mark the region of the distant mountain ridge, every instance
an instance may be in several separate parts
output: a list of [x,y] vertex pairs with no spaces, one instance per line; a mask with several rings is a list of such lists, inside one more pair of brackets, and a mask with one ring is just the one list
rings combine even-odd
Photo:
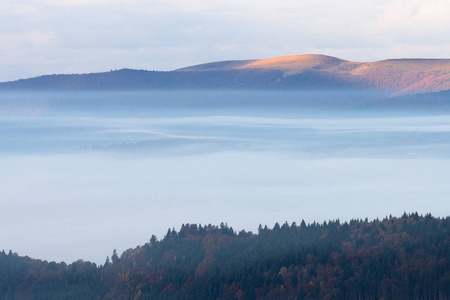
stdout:
[[401,95],[425,93],[431,93],[450,90],[450,59],[391,59],[373,62],[354,62],[319,54],[305,54],[263,59],[226,61],[214,62],[191,66],[166,72],[124,69],[120,70],[100,73],[63,75],[48,75],[27,79],[0,83],[0,89],[28,89],[91,90],[171,89],[279,89],[312,90],[351,89],[381,91],[391,95]]

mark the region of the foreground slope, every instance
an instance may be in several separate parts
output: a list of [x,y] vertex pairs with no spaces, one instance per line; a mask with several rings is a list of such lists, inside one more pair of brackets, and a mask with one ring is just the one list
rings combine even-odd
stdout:
[[380,221],[354,220],[344,223],[336,221],[308,224],[277,224],[271,229],[260,226],[258,234],[242,231],[237,234],[228,225],[213,226],[183,225],[179,232],[170,229],[160,242],[153,236],[147,244],[126,251],[119,257],[116,253],[100,267],[88,262],[78,261],[69,265],[43,262],[12,254],[0,253],[0,299],[7,299],[446,299],[450,298],[450,218],[433,218],[430,214],[423,217],[416,213],[399,218],[391,217]]
[[400,95],[436,92],[450,90],[450,59],[393,59],[374,62],[352,62],[329,56],[312,54],[305,54],[255,60],[227,61],[210,63],[187,67],[168,72],[123,69],[109,72],[88,74],[56,75],[50,75],[4,83],[0,83],[0,89],[52,89],[87,90],[168,89],[286,89],[309,90],[352,89],[381,91],[393,95]]

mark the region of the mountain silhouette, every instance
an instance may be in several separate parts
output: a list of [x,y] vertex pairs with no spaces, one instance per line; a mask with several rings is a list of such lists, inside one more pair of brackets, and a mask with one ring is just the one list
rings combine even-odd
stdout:
[[269,89],[314,90],[354,89],[360,90],[379,91],[395,96],[412,94],[431,93],[450,90],[450,59],[391,59],[372,62],[354,62],[319,54],[305,54],[299,55],[285,56],[267,59],[224,61],[196,65],[165,72],[125,69],[99,73],[83,74],[47,75],[32,78],[0,83],[0,89],[9,89],[46,90],[50,89],[65,90],[134,90],[157,89]]

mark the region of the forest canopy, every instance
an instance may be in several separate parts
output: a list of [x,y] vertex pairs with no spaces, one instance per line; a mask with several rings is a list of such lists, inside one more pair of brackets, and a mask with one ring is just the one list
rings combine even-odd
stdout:
[[406,214],[400,217],[387,217],[382,220],[353,220],[342,223],[338,220],[320,223],[280,224],[276,223],[273,228],[260,225],[257,233],[243,231],[236,232],[226,224],[212,225],[183,224],[180,230],[170,229],[160,241],[153,235],[146,244],[125,251],[119,255],[116,251],[101,265],[80,260],[70,264],[50,262],[20,256],[11,252],[0,251],[0,299],[7,299],[446,299],[450,298],[450,217],[436,218],[429,214],[422,216],[416,213]]

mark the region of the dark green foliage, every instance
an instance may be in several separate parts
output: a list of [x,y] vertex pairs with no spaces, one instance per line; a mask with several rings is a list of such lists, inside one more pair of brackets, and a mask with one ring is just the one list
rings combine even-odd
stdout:
[[223,223],[219,226],[183,225],[180,230],[170,229],[161,241],[152,236],[148,244],[124,251],[120,257],[114,252],[111,260],[99,267],[89,262],[78,261],[69,265],[44,262],[4,252],[0,252],[0,299],[450,299],[450,218],[434,218],[429,214],[423,217],[416,213],[396,218],[391,217],[381,220],[354,220],[340,224],[339,220],[307,225],[303,220],[299,225],[277,224],[271,229],[259,225],[258,234],[242,231],[238,233]]

